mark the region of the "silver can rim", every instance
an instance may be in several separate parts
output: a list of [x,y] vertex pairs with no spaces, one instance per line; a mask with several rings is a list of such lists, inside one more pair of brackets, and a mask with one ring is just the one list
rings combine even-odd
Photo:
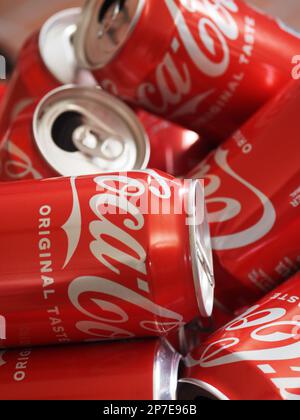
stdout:
[[[40,138],[39,127],[39,120],[41,115],[43,114],[44,108],[50,99],[51,100],[56,95],[63,94],[64,92],[68,92],[81,90],[83,92],[87,91],[90,95],[95,95],[103,100],[102,104],[107,101],[115,106],[110,108],[121,110],[121,117],[126,116],[126,120],[134,127],[139,134],[137,143],[143,143],[143,156],[140,160],[140,163],[133,168],[121,168],[117,171],[124,171],[144,170],[147,168],[150,158],[150,154],[151,150],[150,146],[150,142],[143,126],[132,109],[122,101],[110,94],[104,91],[100,87],[94,86],[83,86],[71,84],[67,84],[59,87],[49,92],[40,100],[35,109],[32,123],[33,135],[35,144],[39,152],[53,171],[62,176],[73,176],[86,175],[88,174],[76,173],[69,173],[66,169],[60,170],[54,164],[50,162],[43,148],[43,142],[46,140]],[[101,172],[100,167],[99,170],[95,170],[95,174]],[[109,170],[108,172],[113,172]]]
[[182,361],[182,356],[170,345],[166,339],[162,339],[156,353],[154,362],[153,377],[153,399],[158,401],[165,400],[169,400],[173,401],[177,399],[178,382],[179,374],[179,368]]
[[92,63],[87,54],[86,47],[87,42],[94,42],[89,40],[90,36],[91,36],[89,32],[92,21],[97,9],[103,4],[105,0],[88,0],[82,10],[81,18],[74,38],[74,42],[75,52],[79,66],[91,70],[101,69],[111,62],[120,52],[123,49],[124,45],[134,30],[138,22],[147,0],[138,0],[138,6],[131,22],[130,26],[118,48],[106,57],[95,63]]
[[[53,15],[45,22],[40,31],[38,42],[40,55],[45,65],[51,74],[61,83],[73,83],[75,79],[78,68],[78,64],[76,59],[74,46],[70,43],[66,44],[62,38],[62,42],[57,42],[56,37],[54,40],[55,53],[53,56],[49,53],[47,48],[52,42],[51,33],[59,28],[62,30],[61,37],[63,37],[65,31],[74,27],[73,32],[76,32],[78,24],[82,11],[81,7],[76,7],[70,8],[58,12]],[[61,60],[59,64],[57,60]],[[58,36],[57,32],[55,35]]]
[[[213,265],[213,259],[211,239],[205,202],[205,192],[203,183],[199,180],[193,180],[189,193],[189,212],[192,216],[189,225],[190,246],[193,277],[196,297],[199,309],[201,315],[206,318],[212,315],[214,303],[214,295],[215,283]],[[199,215],[199,207],[203,205],[203,212],[200,212],[200,215],[203,219],[201,223],[197,222]]]

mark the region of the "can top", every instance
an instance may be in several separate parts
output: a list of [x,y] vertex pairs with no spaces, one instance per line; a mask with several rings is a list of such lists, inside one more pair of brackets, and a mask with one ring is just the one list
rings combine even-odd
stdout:
[[204,317],[210,317],[212,314],[214,302],[214,294],[215,284],[213,264],[212,246],[211,241],[210,231],[205,203],[204,185],[199,179],[193,182],[189,195],[189,213],[191,217],[189,221],[190,229],[190,243],[193,273],[196,295],[201,315]]
[[76,31],[82,9],[80,8],[70,8],[62,11],[54,15],[46,21],[40,32],[39,39],[39,51],[44,63],[52,75],[61,83],[65,84],[74,82],[78,66],[73,43],[73,37]]
[[160,342],[157,352],[155,356],[154,364],[153,377],[153,399],[158,401],[161,400],[176,400],[177,398],[178,381],[179,373],[179,366],[182,359],[181,355],[175,351],[171,345],[163,338]]
[[103,67],[111,61],[120,50],[138,21],[144,6],[146,0],[88,0],[83,10],[82,14],[74,39],[75,50],[79,64],[85,68],[94,69]]
[[33,119],[33,129],[35,142],[44,159],[59,175],[70,176],[89,175],[104,172],[127,171],[145,169],[148,165],[150,153],[149,141],[141,124],[132,110],[125,104],[116,98],[97,87],[86,87],[69,85],[53,90],[42,99],[36,108]]

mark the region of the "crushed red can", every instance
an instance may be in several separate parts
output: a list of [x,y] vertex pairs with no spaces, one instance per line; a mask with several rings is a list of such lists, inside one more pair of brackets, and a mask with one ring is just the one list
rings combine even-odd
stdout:
[[290,79],[292,57],[299,54],[300,35],[286,27],[280,22],[269,17],[241,0],[221,1],[161,0],[159,9],[155,1],[137,0],[110,1],[106,0],[91,0],[86,3],[74,40],[79,65],[92,70],[99,83],[106,89],[110,89],[127,101],[199,133],[215,142],[223,141],[284,86]]
[[200,160],[204,159],[208,155],[211,150],[211,144],[206,139],[202,138],[195,132],[186,129],[159,117],[139,109],[136,113],[143,126],[148,136],[151,147],[151,152],[150,156],[149,167],[158,169],[175,176],[182,176],[186,174],[194,168]]
[[232,400],[300,400],[300,273],[260,301],[253,307],[212,336],[208,341],[186,358],[186,366],[181,380],[183,396],[191,398],[202,397],[211,399]]
[[217,285],[216,298],[225,308],[234,311],[252,304],[300,269],[300,169],[299,162],[300,148],[298,128],[298,111],[300,103],[300,85],[293,82],[280,94],[245,125],[229,140],[200,165],[190,176],[197,178],[206,178],[206,200],[212,238],[215,272]]
[[59,176],[75,176],[117,171],[125,171],[145,169],[149,163],[150,147],[148,138],[143,127],[133,111],[118,99],[98,88],[72,85],[67,85],[55,89],[33,104],[28,105],[16,118],[11,124],[0,147],[0,181],[10,181],[47,178]]
[[48,348],[11,350],[0,352],[0,394],[2,400],[133,400],[176,400],[178,371],[181,358],[165,341],[153,340],[113,343],[77,345]]
[[27,40],[20,53],[16,67],[7,85],[7,93],[0,109],[0,144],[10,124],[24,108],[59,85],[74,82],[78,71],[72,40],[81,11],[80,7],[65,10],[56,14],[47,21],[39,32],[34,34]]
[[1,315],[5,317],[7,324],[7,338],[4,343],[6,347],[28,346],[99,340],[125,339],[137,337],[164,336],[200,315],[205,317],[211,315],[213,305],[214,281],[209,230],[205,212],[203,183],[196,181],[186,182],[152,170],[134,172],[11,183],[0,183],[1,202],[0,206],[1,228],[0,259],[1,270],[0,291]]

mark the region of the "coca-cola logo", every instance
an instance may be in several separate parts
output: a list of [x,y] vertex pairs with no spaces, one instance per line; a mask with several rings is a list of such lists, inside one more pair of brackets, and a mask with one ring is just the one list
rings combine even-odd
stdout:
[[[176,56],[181,48],[185,49],[191,61],[203,75],[214,78],[223,76],[228,69],[230,62],[230,51],[227,40],[236,40],[239,35],[239,28],[232,14],[238,13],[238,8],[234,1],[204,0],[200,1],[188,0],[180,0],[180,6],[176,0],[165,0],[165,4],[176,26],[179,37],[175,36],[171,43],[171,47],[157,67],[155,73],[155,83],[142,83],[138,89],[137,95],[139,103],[154,112],[162,114],[169,111],[169,106],[181,105],[172,114],[169,118],[174,119],[195,114],[200,104],[216,91],[213,88],[199,93],[187,102],[183,103],[184,96],[188,95],[192,88],[192,80],[190,70],[187,64],[176,61]],[[193,34],[184,16],[182,8],[200,18],[197,23],[198,31],[198,38]]]
[[[155,73],[155,83],[142,83],[137,91],[138,103],[155,112],[161,114],[168,112],[170,106],[181,105],[169,117],[174,120],[187,115],[192,115],[196,113],[200,104],[215,92],[213,88],[199,93],[187,102],[183,102],[184,97],[192,91],[192,79],[189,67],[186,63],[180,64],[176,61],[176,56],[181,48],[185,49],[191,61],[202,74],[214,78],[223,76],[228,69],[230,62],[230,52],[227,40],[236,40],[239,35],[239,28],[232,14],[238,13],[238,8],[234,1],[217,1],[205,0],[201,1],[181,0],[180,5],[174,0],[165,0],[165,4],[176,26],[179,37],[174,37],[171,44],[171,49],[165,55],[162,61],[157,67]],[[188,12],[200,18],[197,23],[198,31],[198,38],[193,34],[183,14],[182,7]]]
[[[224,328],[224,333],[239,332],[250,329],[248,337],[243,336],[243,340],[250,349],[243,350],[245,344],[237,337],[223,338],[212,343],[202,352],[199,364],[203,367],[211,367],[224,365],[234,363],[240,363],[244,361],[273,361],[288,360],[300,358],[300,343],[297,339],[297,334],[295,327],[300,328],[300,323],[296,320],[286,320],[287,310],[283,308],[270,308],[259,310],[261,306],[255,306]],[[281,346],[280,343],[288,342],[287,345]],[[239,350],[235,352],[233,351],[236,346]],[[273,344],[270,346],[264,346],[267,344]],[[223,350],[227,350],[225,356]],[[260,345],[255,344],[255,342],[260,343]],[[272,345],[279,344],[276,347]]]
[[[257,198],[263,210],[260,219],[252,226],[245,230],[233,233],[230,230],[230,222],[241,214],[242,210],[242,204],[234,197],[224,197],[222,194],[222,180],[220,176],[211,172],[211,166],[208,160],[199,167],[196,175],[193,175],[197,178],[205,178],[207,182],[205,189],[205,193],[208,210],[208,219],[211,224],[217,223],[219,227],[218,231],[229,232],[219,236],[214,234],[214,230],[212,227],[212,245],[214,250],[226,250],[240,248],[254,243],[262,238],[269,233],[274,226],[276,221],[276,212],[274,206],[266,195],[253,185],[242,177],[232,169],[228,161],[229,151],[222,148],[219,148],[214,155],[214,161],[223,172],[244,187],[245,187],[250,194]],[[221,210],[216,211],[212,210],[210,206],[216,204],[223,206]]]
[[[135,335],[131,332],[120,327],[129,321],[129,314],[119,305],[111,302],[120,300],[124,303],[124,307],[137,306],[142,312],[150,314],[150,319],[143,320],[138,324],[142,329],[152,332],[165,332],[182,325],[184,320],[182,316],[155,303],[144,295],[151,294],[151,286],[148,282],[148,269],[146,265],[147,254],[145,248],[136,240],[136,233],[142,230],[145,224],[145,215],[137,204],[145,194],[145,183],[135,178],[122,175],[105,175],[94,178],[96,189],[101,191],[90,198],[89,206],[96,219],[89,224],[89,231],[91,238],[89,249],[92,256],[106,268],[106,272],[119,276],[120,282],[99,276],[84,276],[74,279],[71,283],[68,290],[69,298],[75,308],[89,319],[77,322],[76,326],[78,330],[96,339],[129,338]],[[81,233],[81,218],[80,207],[76,185],[76,178],[70,180],[73,193],[73,208],[69,219],[63,228],[68,237],[68,250],[64,269],[69,264],[78,246]],[[162,201],[171,199],[171,191],[169,183],[155,171],[149,170],[147,184],[150,194]],[[136,287],[128,288],[122,284],[122,273],[119,266],[132,270],[136,273]],[[118,226],[112,217],[115,214],[126,214]],[[81,302],[92,301],[95,312],[91,312],[90,305]],[[116,210],[111,214],[106,210],[107,206]],[[119,246],[114,244],[110,239],[117,239]]]
[[33,179],[42,179],[42,175],[34,168],[31,160],[27,154],[18,146],[8,139],[8,140],[3,142],[3,146],[2,148],[3,152],[2,163],[0,160],[0,173],[2,172],[8,178],[12,180],[20,180],[29,177]]
[[[300,347],[299,334],[300,322],[298,317],[293,317],[293,319],[287,319],[288,313],[286,309],[279,307],[265,308],[259,305],[257,305],[247,311],[241,316],[223,328],[221,334],[221,338],[211,342],[201,353],[200,358],[197,360],[190,356],[187,359],[187,365],[192,367],[198,365],[202,368],[213,368],[231,364],[238,364],[246,362],[258,362],[257,368],[265,374],[280,391],[281,396],[285,399],[291,399],[300,400],[300,394],[295,391],[300,390],[300,377],[295,377],[294,374],[300,371],[300,366],[294,365],[295,361],[300,360]],[[286,373],[285,377],[279,377],[276,362],[287,362],[291,362],[290,366],[285,365],[281,367],[281,372],[284,367]],[[234,335],[228,337],[228,333],[234,333]]]
[[[164,0],[166,7],[176,26],[178,34],[174,36],[171,42],[169,51],[167,51],[162,60],[155,69],[155,83],[145,82],[138,87],[137,94],[137,103],[158,114],[166,114],[171,106],[177,108],[170,113],[169,117],[174,120],[186,116],[195,115],[198,111],[199,105],[215,92],[214,87],[201,92],[184,103],[184,97],[190,94],[192,87],[191,71],[187,63],[175,59],[182,47],[186,51],[193,65],[203,74],[209,77],[214,78],[223,76],[229,68],[230,62],[230,51],[228,43],[239,38],[239,28],[234,16],[240,10],[234,0]],[[193,22],[197,16],[196,26],[198,30],[197,36],[193,33],[182,11],[193,14]],[[103,80],[101,84],[105,88],[117,95],[117,90],[113,82],[109,80]]]
[[[198,25],[199,38],[195,38],[190,30],[180,7],[175,0],[165,0],[166,5],[175,23],[180,36],[180,39],[190,58],[201,72],[210,77],[220,77],[227,71],[230,61],[230,53],[228,44],[228,40],[235,41],[239,36],[239,28],[236,21],[233,16],[234,13],[238,13],[239,9],[234,0],[180,0],[179,2],[184,9],[190,13],[199,16]],[[221,46],[221,54],[216,53]]]

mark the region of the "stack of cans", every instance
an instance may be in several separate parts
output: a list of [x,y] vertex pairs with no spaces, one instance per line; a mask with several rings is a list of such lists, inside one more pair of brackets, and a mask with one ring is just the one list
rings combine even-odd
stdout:
[[244,399],[300,399],[300,147],[297,124],[300,95],[300,83],[291,79],[293,58],[300,53],[300,35],[242,1],[164,0],[159,3],[149,0],[88,0],[83,8],[63,10],[47,21],[24,45],[11,78],[3,88],[0,113],[0,330],[0,396],[5,399],[103,399],[107,400]]

